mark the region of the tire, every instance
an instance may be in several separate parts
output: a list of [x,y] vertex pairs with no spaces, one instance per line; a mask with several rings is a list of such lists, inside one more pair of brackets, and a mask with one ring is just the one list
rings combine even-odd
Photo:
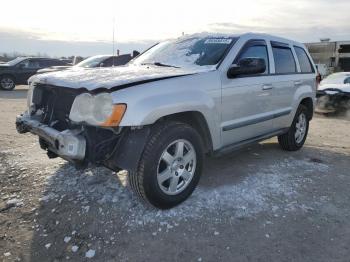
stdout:
[[13,90],[15,87],[15,81],[14,77],[7,75],[3,75],[5,76],[0,76],[0,89],[4,90],[9,91]]
[[[310,115],[307,108],[303,105],[299,105],[293,121],[291,127],[290,127],[288,132],[282,135],[278,136],[278,140],[279,144],[283,150],[292,151],[296,151],[302,148],[306,140],[309,128],[309,118],[308,116]],[[300,136],[297,135],[297,132],[299,132]],[[305,122],[303,122],[302,118],[303,120],[304,118]]]
[[[190,126],[180,122],[162,122],[154,127],[146,144],[137,168],[137,172],[129,172],[129,182],[132,189],[141,199],[155,207],[162,209],[169,209],[179,204],[187,199],[192,193],[198,184],[202,170],[204,154],[203,146],[201,138],[197,131]],[[177,156],[181,156],[181,150],[176,150],[182,148],[183,158]]]

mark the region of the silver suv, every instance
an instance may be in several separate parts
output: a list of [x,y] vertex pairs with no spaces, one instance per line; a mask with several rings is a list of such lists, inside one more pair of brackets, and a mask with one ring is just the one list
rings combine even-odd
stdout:
[[316,77],[314,64],[303,44],[270,35],[249,33],[241,35],[197,34],[163,42],[152,47],[125,66],[112,68],[103,68],[61,71],[34,76],[29,81],[28,110],[16,119],[17,130],[21,133],[29,132],[38,135],[41,148],[45,150],[50,158],[59,156],[79,166],[90,164],[101,165],[116,171],[123,169],[128,171],[130,186],[141,198],[156,207],[164,209],[173,207],[189,197],[198,183],[202,171],[204,155],[220,155],[247,144],[277,136],[282,149],[292,151],[300,149],[304,145],[315,104]]

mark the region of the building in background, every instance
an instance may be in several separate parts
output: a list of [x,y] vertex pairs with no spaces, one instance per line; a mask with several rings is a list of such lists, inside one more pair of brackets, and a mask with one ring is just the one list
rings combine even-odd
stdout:
[[330,39],[321,39],[321,42],[311,43],[307,43],[305,44],[309,51],[315,63],[318,67],[321,75],[327,75],[334,72],[345,71],[350,71],[350,41],[330,41]]

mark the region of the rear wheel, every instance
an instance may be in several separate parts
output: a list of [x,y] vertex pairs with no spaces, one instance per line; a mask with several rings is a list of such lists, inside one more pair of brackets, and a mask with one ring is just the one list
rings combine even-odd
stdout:
[[1,89],[9,91],[14,89],[15,87],[15,80],[12,76],[8,76],[4,75],[6,76],[1,76],[0,79],[0,87]]
[[203,159],[204,155],[202,142],[200,136],[197,131],[190,126],[186,124],[178,122],[164,122],[155,127],[146,145],[136,172],[129,172],[129,179],[131,187],[142,199],[154,206],[163,209],[174,207],[188,198],[191,194],[197,185],[201,174]]
[[285,150],[290,151],[294,151],[298,150],[304,145],[308,132],[309,127],[308,108],[303,105],[299,105],[299,106],[289,131],[285,134],[278,136],[278,140],[281,147]]

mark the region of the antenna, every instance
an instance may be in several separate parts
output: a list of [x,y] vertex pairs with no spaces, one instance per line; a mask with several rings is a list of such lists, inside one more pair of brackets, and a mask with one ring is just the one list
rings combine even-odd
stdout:
[[112,44],[112,50],[113,48],[112,53],[113,57],[115,54],[115,17],[113,17],[113,26],[112,41],[113,41]]
[[114,67],[115,63],[115,16],[113,16],[113,32],[112,36],[113,40],[111,41],[113,41],[112,46],[112,67]]

